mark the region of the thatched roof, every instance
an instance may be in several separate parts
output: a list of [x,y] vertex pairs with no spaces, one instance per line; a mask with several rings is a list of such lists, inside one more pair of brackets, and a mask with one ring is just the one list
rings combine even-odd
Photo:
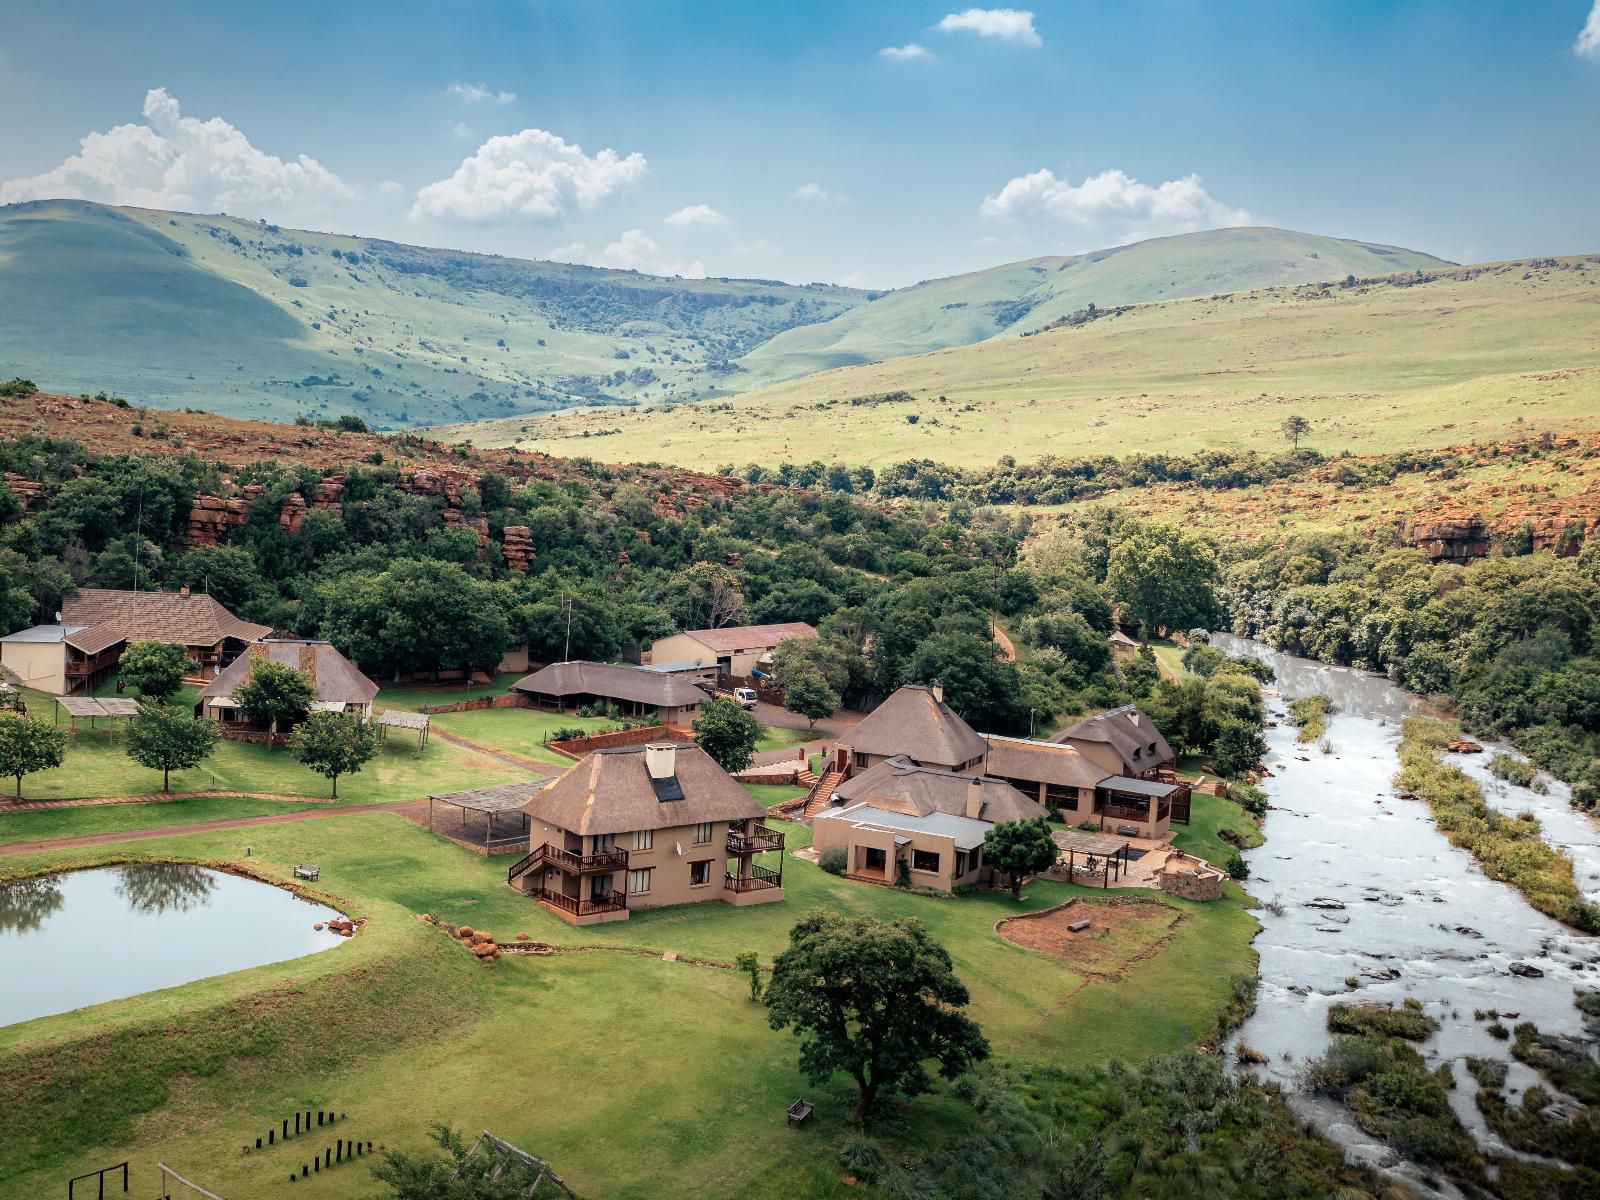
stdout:
[[653,780],[646,767],[646,746],[622,747],[593,752],[560,776],[553,784],[527,801],[523,808],[530,818],[578,835],[613,834],[710,822],[737,821],[765,816],[765,809],[699,746],[692,744],[671,744],[672,768],[670,779]]
[[1175,761],[1176,755],[1153,721],[1136,706],[1129,704],[1081,722],[1055,735],[1050,741],[1066,744],[1081,741],[1104,743],[1114,749],[1122,758],[1125,770],[1130,774],[1140,774],[1162,763]]
[[852,776],[834,790],[840,805],[868,804],[875,809],[923,817],[936,812],[966,818],[968,801],[974,782],[981,788],[981,806],[974,819],[990,822],[1021,820],[1044,815],[1045,808],[1002,779],[957,773],[919,766],[905,758],[888,759]]
[[900,688],[860,722],[848,737],[849,744],[854,751],[877,756],[903,755],[917,762],[944,767],[958,767],[983,756],[987,748],[985,741],[930,688],[922,685],[907,685]]
[[989,773],[1006,778],[1031,781],[1066,787],[1092,788],[1109,773],[1072,746],[1047,741],[987,735],[989,750],[984,766]]
[[589,695],[661,707],[682,707],[697,704],[707,699],[706,693],[688,681],[671,675],[632,666],[581,661],[571,661],[549,665],[516,681],[510,688],[519,692],[558,697]]
[[271,632],[270,627],[241,620],[211,596],[202,593],[156,592],[86,588],[66,596],[61,604],[62,624],[87,627],[83,635],[93,646],[80,643],[78,634],[68,640],[84,653],[95,653],[122,640],[151,640],[186,646],[214,646],[229,638],[247,643],[264,637]]
[[268,640],[254,643],[200,692],[201,702],[230,697],[249,680],[254,659],[258,656],[313,676],[315,702],[354,705],[369,704],[379,691],[378,685],[365,676],[354,664],[329,643],[318,641]]

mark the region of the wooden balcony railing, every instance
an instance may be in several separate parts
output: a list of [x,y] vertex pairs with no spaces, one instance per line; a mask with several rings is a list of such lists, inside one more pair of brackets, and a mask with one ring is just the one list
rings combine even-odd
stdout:
[[741,893],[781,887],[781,873],[772,871],[753,864],[750,875],[725,874],[725,888],[730,891]]
[[750,830],[743,832],[730,829],[727,836],[726,849],[728,854],[739,855],[782,850],[784,846],[785,834],[758,822]]
[[582,898],[570,896],[555,889],[541,887],[531,894],[537,899],[576,916],[580,916],[626,910],[626,893],[619,890],[611,891],[600,897]]
[[553,866],[569,874],[587,875],[608,873],[628,869],[628,851],[617,849],[590,855],[581,855],[545,843],[536,847],[508,871],[508,883],[519,875],[542,866]]

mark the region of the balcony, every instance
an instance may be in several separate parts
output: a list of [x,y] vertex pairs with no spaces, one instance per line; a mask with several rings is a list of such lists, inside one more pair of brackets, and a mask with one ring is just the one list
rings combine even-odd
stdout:
[[742,855],[772,851],[781,851],[784,846],[785,834],[758,822],[750,830],[742,832],[730,829],[727,836],[726,853],[733,855]]
[[626,894],[621,891],[613,891],[599,897],[584,898],[574,897],[553,889],[541,887],[529,894],[538,900],[575,917],[582,917],[617,912],[626,910]]
[[513,882],[520,875],[549,865],[568,874],[585,875],[601,874],[628,870],[628,851],[617,849],[589,855],[581,855],[544,843],[534,849],[508,870],[508,882]]
[[724,888],[735,893],[744,893],[776,889],[781,889],[781,873],[772,871],[753,864],[750,875],[725,874]]

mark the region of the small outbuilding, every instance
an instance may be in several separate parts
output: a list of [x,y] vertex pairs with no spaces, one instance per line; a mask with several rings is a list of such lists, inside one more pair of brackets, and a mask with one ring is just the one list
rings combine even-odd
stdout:
[[659,724],[678,725],[693,722],[708,694],[694,683],[678,675],[629,665],[574,661],[552,664],[511,684],[511,690],[530,698],[535,706],[561,710],[595,704],[616,705],[624,716],[654,715]]

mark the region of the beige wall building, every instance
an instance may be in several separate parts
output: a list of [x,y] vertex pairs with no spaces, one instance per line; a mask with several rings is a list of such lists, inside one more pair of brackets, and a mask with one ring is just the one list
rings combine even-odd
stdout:
[[834,847],[845,850],[848,876],[894,885],[904,877],[911,885],[950,890],[959,884],[987,882],[992,873],[981,857],[984,835],[996,822],[1033,819],[1045,815],[1045,808],[1004,781],[978,775],[966,775],[920,766],[903,756],[886,760],[852,776],[834,792],[834,806],[813,819],[813,842],[820,853]]
[[783,833],[764,825],[765,809],[695,744],[656,743],[593,752],[522,806],[530,821],[529,853],[509,870],[509,883],[573,925],[626,919],[630,910],[713,900],[738,905],[782,901]]
[[978,770],[988,749],[986,741],[944,702],[942,686],[904,685],[858,723],[849,736],[852,770],[864,770],[893,757],[904,757],[922,766],[957,772]]
[[687,631],[656,640],[650,650],[650,663],[695,664],[715,664],[722,673],[746,677],[770,667],[772,652],[779,643],[791,637],[817,637],[816,629],[803,621],[786,623]]

